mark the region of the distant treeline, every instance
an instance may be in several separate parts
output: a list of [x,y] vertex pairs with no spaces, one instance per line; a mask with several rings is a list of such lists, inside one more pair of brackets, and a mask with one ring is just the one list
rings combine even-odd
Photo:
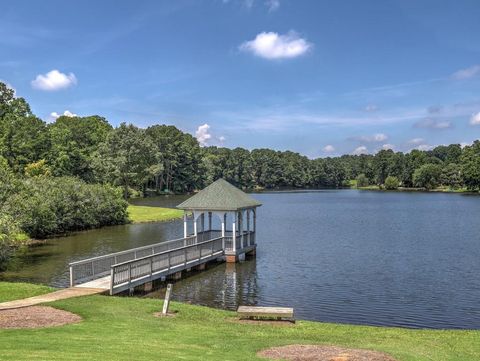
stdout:
[[52,177],[76,177],[91,185],[95,183],[122,187],[125,198],[134,193],[143,193],[150,189],[159,192],[187,193],[200,188],[221,177],[242,188],[249,189],[345,187],[356,179],[359,186],[374,185],[383,186],[389,177],[387,184],[389,188],[396,186],[430,188],[441,186],[478,190],[480,186],[480,141],[463,148],[459,145],[440,146],[428,151],[413,150],[408,153],[383,150],[374,155],[346,155],[339,157],[311,159],[294,152],[265,149],[246,150],[242,148],[200,147],[194,136],[182,132],[174,126],[156,125],[143,129],[124,123],[114,128],[101,116],[75,117],[60,116],[55,122],[48,124],[32,114],[28,103],[22,98],[16,98],[9,88],[0,82],[0,154],[17,177],[47,176]]

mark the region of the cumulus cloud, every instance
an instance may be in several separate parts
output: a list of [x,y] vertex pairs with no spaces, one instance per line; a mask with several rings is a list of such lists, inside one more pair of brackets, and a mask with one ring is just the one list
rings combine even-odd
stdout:
[[421,151],[427,151],[433,149],[433,146],[426,144],[423,144],[419,145],[415,148]]
[[480,125],[480,112],[477,113],[472,115],[470,119],[470,125]]
[[47,91],[54,91],[67,88],[76,84],[77,84],[77,80],[76,76],[72,73],[66,74],[61,72],[57,70],[52,70],[45,74],[40,74],[31,82],[32,88]]
[[356,148],[352,153],[354,155],[368,154],[368,150],[366,146],[360,146]]
[[266,0],[265,3],[265,4],[267,7],[269,12],[277,11],[280,6],[280,0]]
[[395,148],[396,147],[392,144],[386,143],[388,144],[383,144],[381,148],[381,149],[386,150],[394,150]]
[[239,50],[249,52],[255,55],[263,58],[272,60],[273,59],[294,58],[305,54],[311,49],[313,45],[293,31],[283,35],[273,32],[263,32],[257,35],[254,40],[244,42],[240,45]]
[[373,142],[371,143],[379,142],[383,142],[387,140],[388,138],[389,137],[385,134],[381,133],[377,133],[370,136],[359,136],[349,137],[348,140],[358,141],[363,142]]
[[463,69],[459,70],[456,72],[452,74],[452,78],[456,80],[462,80],[471,78],[479,74],[480,74],[480,65],[473,65],[473,66]]
[[204,124],[199,126],[196,131],[195,133],[195,137],[196,137],[201,146],[206,146],[209,139],[213,136],[209,133],[210,127],[211,126],[206,123]]
[[426,141],[422,138],[414,138],[410,140],[409,139],[408,144],[414,145],[418,145],[423,143]]
[[452,127],[452,125],[450,121],[446,120],[440,120],[432,118],[427,118],[417,121],[414,125],[414,127],[419,128],[424,128],[428,129],[439,130],[448,129]]
[[327,146],[323,147],[323,151],[326,153],[331,153],[335,151],[335,147],[332,145],[325,145]]
[[53,121],[60,117],[61,116],[71,117],[75,117],[78,116],[77,114],[73,113],[68,110],[65,110],[63,114],[58,114],[60,113],[54,112],[50,113],[50,120]]

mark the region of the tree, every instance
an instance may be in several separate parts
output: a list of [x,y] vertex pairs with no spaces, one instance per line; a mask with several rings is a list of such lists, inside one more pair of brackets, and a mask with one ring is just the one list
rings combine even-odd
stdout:
[[45,159],[40,160],[40,161],[28,164],[25,168],[25,174],[26,176],[32,178],[30,177],[50,176],[51,172],[50,168],[46,163]]
[[443,167],[442,172],[440,178],[440,183],[443,185],[448,186],[452,188],[459,188],[463,183],[463,179],[462,175],[461,168],[458,164],[454,163],[450,163]]
[[386,190],[394,190],[398,189],[400,183],[398,178],[394,176],[388,176],[385,180],[384,186]]
[[369,185],[370,183],[369,179],[367,178],[365,174],[361,173],[363,174],[359,174],[356,178],[356,183],[357,187],[365,187]]
[[86,181],[90,182],[94,181],[92,165],[92,156],[98,149],[100,143],[104,141],[112,128],[104,118],[98,116],[76,117],[61,116],[53,124],[49,126],[49,135],[51,143],[51,148],[48,154],[48,161],[52,166],[54,176],[77,176]]
[[428,190],[435,188],[440,183],[441,167],[438,165],[429,163],[423,165],[419,168],[414,171],[413,178],[413,182],[414,186],[427,189]]
[[92,163],[96,180],[106,183],[111,183],[115,185],[121,185],[124,189],[124,197],[128,199],[129,193],[129,188],[134,187],[143,191],[145,190],[145,184],[150,178],[155,176],[154,172],[159,170],[156,166],[159,161],[159,156],[157,148],[150,138],[146,135],[145,131],[130,124],[122,123],[120,126],[109,133],[104,143],[100,145],[98,150],[95,155]]
[[477,140],[470,146],[465,147],[462,155],[461,160],[462,166],[461,166],[464,182],[468,189],[475,190],[480,188],[480,141]]
[[16,190],[18,185],[13,173],[8,164],[7,160],[0,156],[0,213],[2,212],[1,207],[4,203]]

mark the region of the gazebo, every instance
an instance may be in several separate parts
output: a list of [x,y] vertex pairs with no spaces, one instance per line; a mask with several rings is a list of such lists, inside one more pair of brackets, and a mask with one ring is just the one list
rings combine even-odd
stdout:
[[[196,194],[177,206],[177,208],[184,210],[184,237],[195,236],[195,242],[201,242],[222,236],[226,262],[236,262],[244,259],[246,254],[255,254],[256,244],[255,236],[256,226],[256,208],[262,205],[261,203],[223,179],[219,179]],[[221,225],[220,229],[215,229],[213,222]],[[207,229],[205,223],[206,214],[208,218],[208,227]],[[189,218],[187,214],[193,212],[193,217]],[[193,228],[189,224],[189,220],[193,220]],[[218,217],[216,220],[212,219],[214,215]],[[232,224],[229,230],[228,224]]]

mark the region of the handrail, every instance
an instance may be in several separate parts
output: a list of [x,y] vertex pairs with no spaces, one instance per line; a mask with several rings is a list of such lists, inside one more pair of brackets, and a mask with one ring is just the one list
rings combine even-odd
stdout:
[[101,259],[113,256],[118,256],[127,253],[129,253],[146,249],[161,245],[164,245],[179,241],[188,239],[196,237],[193,235],[189,235],[191,236],[176,239],[157,243],[139,247],[107,254],[107,255],[98,256],[82,260],[71,262],[70,261],[69,266],[73,266],[75,265],[82,264]]
[[115,287],[122,285],[129,288],[133,281],[147,277],[151,277],[159,272],[168,273],[171,269],[181,266],[185,268],[193,262],[198,262],[205,258],[210,259],[223,253],[223,237],[218,237],[213,239],[172,250],[117,264],[111,266],[110,293],[112,294]]
[[161,255],[174,251],[177,251],[182,250],[187,248],[191,248],[196,246],[205,244],[214,241],[224,238],[220,236],[216,238],[201,242],[190,245],[185,246],[170,250],[168,250],[154,254],[145,256],[140,258],[130,260],[115,264],[110,267],[112,267],[121,266],[132,262],[145,260],[154,256]]

